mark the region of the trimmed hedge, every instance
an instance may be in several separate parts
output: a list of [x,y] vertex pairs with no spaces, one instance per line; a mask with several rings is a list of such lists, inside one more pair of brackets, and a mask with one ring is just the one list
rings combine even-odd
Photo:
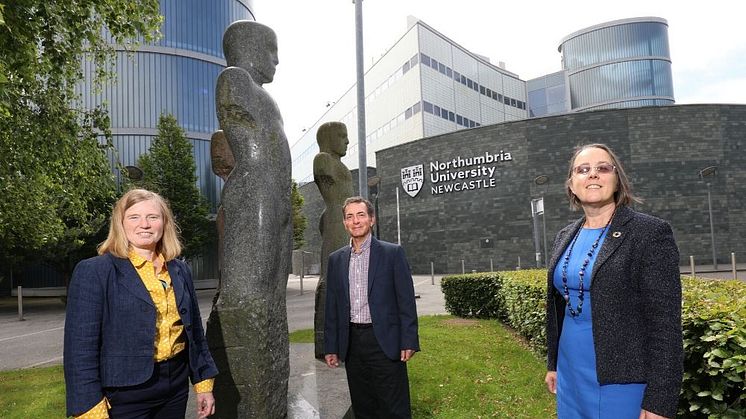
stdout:
[[[684,376],[678,416],[689,418],[746,418],[746,283],[739,281],[724,281],[682,276],[683,294],[682,323],[684,342]],[[545,335],[546,297],[546,270],[522,270],[447,276],[442,279],[441,287],[445,297],[446,308],[451,314],[463,317],[494,318],[506,323],[527,340],[532,350],[542,355],[546,353]]]

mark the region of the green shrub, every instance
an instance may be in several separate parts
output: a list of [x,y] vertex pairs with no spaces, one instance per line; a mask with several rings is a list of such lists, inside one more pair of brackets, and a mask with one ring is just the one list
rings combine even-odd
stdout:
[[713,417],[722,418],[746,418],[746,284],[739,281],[723,281],[705,280],[698,278],[684,277],[683,282],[683,307],[682,316],[685,358],[684,363],[684,378],[682,396],[680,400],[679,413],[682,417],[703,418]]
[[[738,281],[724,281],[686,277],[682,279],[683,291],[683,303],[682,316],[684,356],[684,377],[678,415],[687,418],[746,418],[746,283]],[[463,317],[475,317],[499,319],[513,328],[530,343],[532,349],[543,355],[546,351],[545,332],[546,304],[546,270],[525,270],[450,276],[442,278],[442,288],[446,302],[446,309],[452,314]]]
[[501,286],[501,281],[497,273],[487,273],[485,274],[469,274],[444,277],[441,282],[441,286],[445,299],[445,307],[448,312],[459,317],[492,318],[499,318],[498,308],[499,304],[497,296]]

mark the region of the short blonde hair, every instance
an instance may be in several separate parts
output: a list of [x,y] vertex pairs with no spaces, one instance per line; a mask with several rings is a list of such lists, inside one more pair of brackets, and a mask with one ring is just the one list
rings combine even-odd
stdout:
[[141,202],[151,200],[159,206],[163,220],[163,235],[156,247],[156,252],[164,257],[167,262],[180,255],[182,248],[178,235],[179,229],[175,222],[173,214],[166,200],[157,193],[143,189],[132,189],[124,194],[117,202],[114,207],[111,216],[108,236],[98,247],[98,255],[109,253],[120,258],[127,258],[130,246],[125,234],[123,224],[125,212],[131,207]]
[[611,163],[615,168],[614,172],[617,177],[617,190],[614,194],[615,203],[617,207],[631,205],[635,203],[642,203],[642,200],[633,193],[631,184],[619,159],[612,149],[607,145],[599,143],[593,143],[579,146],[575,148],[574,152],[569,162],[569,167],[565,187],[569,202],[572,210],[578,210],[582,208],[581,202],[578,198],[572,191],[570,187],[573,174],[574,164],[575,160],[580,153],[590,148],[595,148],[603,150],[607,152],[611,159]]

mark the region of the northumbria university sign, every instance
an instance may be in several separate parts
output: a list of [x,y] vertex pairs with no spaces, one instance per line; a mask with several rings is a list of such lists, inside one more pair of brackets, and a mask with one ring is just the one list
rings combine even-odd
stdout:
[[[459,192],[470,190],[491,188],[497,185],[495,174],[498,164],[513,161],[511,153],[500,150],[499,154],[486,152],[479,155],[465,158],[458,156],[452,159],[442,161],[436,160],[430,162],[428,166],[429,170],[430,190],[432,195],[438,195],[446,193]],[[423,164],[406,167],[401,169],[401,181],[404,191],[412,197],[416,196],[423,186],[425,177]]]

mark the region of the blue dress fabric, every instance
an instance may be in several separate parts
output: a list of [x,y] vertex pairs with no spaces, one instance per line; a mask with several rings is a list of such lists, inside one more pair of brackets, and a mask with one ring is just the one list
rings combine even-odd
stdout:
[[[581,313],[574,318],[566,307],[559,344],[557,364],[557,391],[556,398],[558,419],[637,419],[640,413],[645,385],[641,383],[600,385],[597,379],[596,368],[596,360],[592,330],[591,272],[608,230],[604,233],[584,272],[584,301]],[[567,280],[572,308],[577,312],[579,288],[579,272],[593,244],[603,229],[590,229],[582,228],[572,250],[567,270]],[[553,285],[563,296],[562,267],[569,248],[568,246],[555,268],[553,279]]]

